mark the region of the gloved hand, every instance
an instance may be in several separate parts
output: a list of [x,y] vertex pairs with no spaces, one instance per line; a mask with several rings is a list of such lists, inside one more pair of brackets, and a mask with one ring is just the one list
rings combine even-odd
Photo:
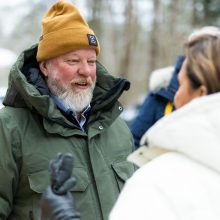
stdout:
[[41,203],[41,220],[80,220],[80,214],[75,210],[73,197],[69,191],[76,183],[75,178],[71,177],[72,170],[73,166],[73,159],[72,155],[68,154],[63,155],[60,153],[50,162],[49,169],[50,176],[51,182],[51,186],[48,186],[42,196]]
[[63,155],[60,153],[58,153],[54,159],[50,162],[49,167],[49,171],[51,183],[52,190],[55,194],[62,195],[66,193],[74,186],[76,182],[75,178],[71,176],[73,167],[73,158],[71,154],[67,154]]

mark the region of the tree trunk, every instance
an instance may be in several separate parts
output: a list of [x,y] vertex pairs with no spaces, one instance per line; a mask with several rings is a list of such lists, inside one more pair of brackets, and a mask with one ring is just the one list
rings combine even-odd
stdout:
[[128,78],[128,74],[130,65],[131,52],[132,44],[132,35],[134,28],[134,16],[135,16],[133,12],[133,0],[127,0],[127,2],[125,10],[125,20],[123,37],[123,41],[124,43],[122,48],[123,48],[122,58],[120,64],[119,73],[121,77]]
[[159,38],[161,39],[162,36],[160,36],[160,0],[154,0],[153,3],[153,18],[151,35],[150,42],[150,47],[149,62],[150,60],[149,66],[149,70],[151,71],[155,69],[157,65],[157,59],[159,59],[160,42]]

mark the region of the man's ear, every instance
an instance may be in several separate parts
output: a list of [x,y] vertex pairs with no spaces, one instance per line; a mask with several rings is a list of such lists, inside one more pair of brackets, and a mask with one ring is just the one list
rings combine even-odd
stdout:
[[47,77],[48,75],[48,66],[46,61],[42,61],[39,63],[39,67],[44,76]]
[[208,91],[206,86],[202,85],[199,87],[199,91],[201,97],[202,96],[208,95]]

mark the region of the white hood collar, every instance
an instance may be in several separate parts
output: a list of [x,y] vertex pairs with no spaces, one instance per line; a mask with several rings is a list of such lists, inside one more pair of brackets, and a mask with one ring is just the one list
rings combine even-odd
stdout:
[[173,66],[169,66],[167,67],[155,70],[151,73],[149,81],[149,90],[152,91],[159,90],[163,88],[166,89],[168,86],[172,77],[174,71],[174,67]]
[[161,148],[162,150],[175,151],[179,152],[191,158],[192,159],[204,164],[209,167],[220,172],[220,93],[215,93],[217,94],[210,95],[195,99],[185,106],[169,115],[164,117],[148,130],[142,138],[141,145],[147,142],[149,147],[149,151],[155,148]]

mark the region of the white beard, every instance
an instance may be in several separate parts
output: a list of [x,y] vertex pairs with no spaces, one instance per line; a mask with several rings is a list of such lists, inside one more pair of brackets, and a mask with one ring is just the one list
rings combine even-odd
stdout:
[[56,94],[54,95],[57,95],[59,99],[63,102],[66,107],[71,109],[75,111],[76,112],[80,112],[89,105],[91,101],[93,96],[93,92],[94,86],[93,87],[87,90],[76,93],[75,93],[70,89],[67,90],[61,94],[60,95]]
[[90,103],[92,99],[93,95],[93,91],[95,87],[95,81],[89,89],[78,92],[77,93],[72,90],[71,85],[66,86],[60,85],[60,83],[58,79],[56,77],[56,73],[52,73],[54,74],[53,76],[55,77],[48,77],[47,82],[49,88],[51,92],[61,100],[65,106],[66,107],[71,109],[75,111],[76,112],[80,112],[87,107]]

